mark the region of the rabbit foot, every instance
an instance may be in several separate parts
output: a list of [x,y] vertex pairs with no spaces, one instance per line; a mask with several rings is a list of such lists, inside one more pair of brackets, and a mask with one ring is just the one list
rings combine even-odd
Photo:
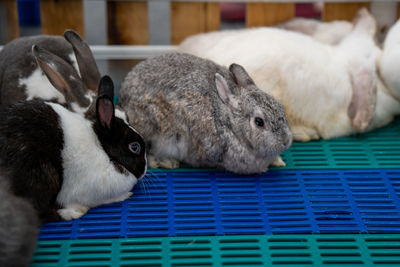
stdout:
[[307,142],[311,140],[318,139],[320,138],[316,130],[308,127],[302,126],[293,126],[291,130],[292,132],[294,141],[303,142]]
[[271,166],[282,167],[286,166],[286,164],[279,155],[271,164]]
[[160,161],[160,167],[163,168],[174,169],[179,168],[179,161],[175,160],[169,160],[163,159],[165,160]]
[[133,194],[132,192],[128,192],[124,194],[119,197],[103,202],[103,204],[108,204],[112,203],[125,201],[125,200],[130,198]]
[[57,212],[61,217],[64,220],[68,220],[77,219],[83,216],[89,209],[88,207],[79,205],[71,205],[63,209],[59,209]]
[[148,164],[150,168],[165,168],[172,169],[179,168],[179,161],[171,159],[161,159],[161,160],[153,156],[149,156],[148,159]]

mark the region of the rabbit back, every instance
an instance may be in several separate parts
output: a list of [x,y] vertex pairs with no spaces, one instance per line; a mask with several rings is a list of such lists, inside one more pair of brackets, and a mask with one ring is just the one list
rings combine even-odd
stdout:
[[[216,119],[213,115],[219,108],[215,102],[208,101],[219,97],[209,88],[214,82],[214,76],[217,71],[229,77],[228,71],[208,61],[186,54],[166,54],[140,63],[127,75],[121,87],[119,98],[120,105],[126,110],[130,122],[138,129],[153,149],[158,149],[155,153],[161,156],[166,155],[173,155],[180,160],[198,156],[188,153],[189,147],[198,146],[196,136],[202,136],[208,133],[213,136],[217,136]],[[195,136],[188,136],[189,131]],[[197,112],[202,109],[201,113]]]

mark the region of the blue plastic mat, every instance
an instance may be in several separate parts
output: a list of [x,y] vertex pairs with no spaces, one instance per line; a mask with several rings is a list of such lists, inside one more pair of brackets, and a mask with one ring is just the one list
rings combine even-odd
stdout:
[[315,171],[272,171],[256,176],[237,176],[228,173],[208,172],[176,172],[151,174],[157,176],[141,182],[134,190],[134,194],[129,200],[92,209],[81,219],[68,222],[52,223],[41,227],[40,240],[53,239],[106,238],[166,236],[271,234],[328,233],[400,233],[400,170],[331,170]]

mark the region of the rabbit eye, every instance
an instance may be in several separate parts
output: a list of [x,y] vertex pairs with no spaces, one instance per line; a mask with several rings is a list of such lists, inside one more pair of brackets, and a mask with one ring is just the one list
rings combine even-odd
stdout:
[[262,118],[258,117],[256,117],[254,123],[255,121],[255,124],[259,127],[263,127],[264,125],[264,120]]
[[133,142],[128,145],[130,151],[135,154],[139,154],[141,150],[141,147],[139,143],[137,142]]

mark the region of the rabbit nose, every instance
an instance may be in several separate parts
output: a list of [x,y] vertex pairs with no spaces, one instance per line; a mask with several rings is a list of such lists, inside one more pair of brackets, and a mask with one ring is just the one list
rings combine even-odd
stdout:
[[288,135],[287,135],[283,142],[283,147],[284,145],[285,149],[287,149],[291,146],[292,142],[292,135],[290,134]]

